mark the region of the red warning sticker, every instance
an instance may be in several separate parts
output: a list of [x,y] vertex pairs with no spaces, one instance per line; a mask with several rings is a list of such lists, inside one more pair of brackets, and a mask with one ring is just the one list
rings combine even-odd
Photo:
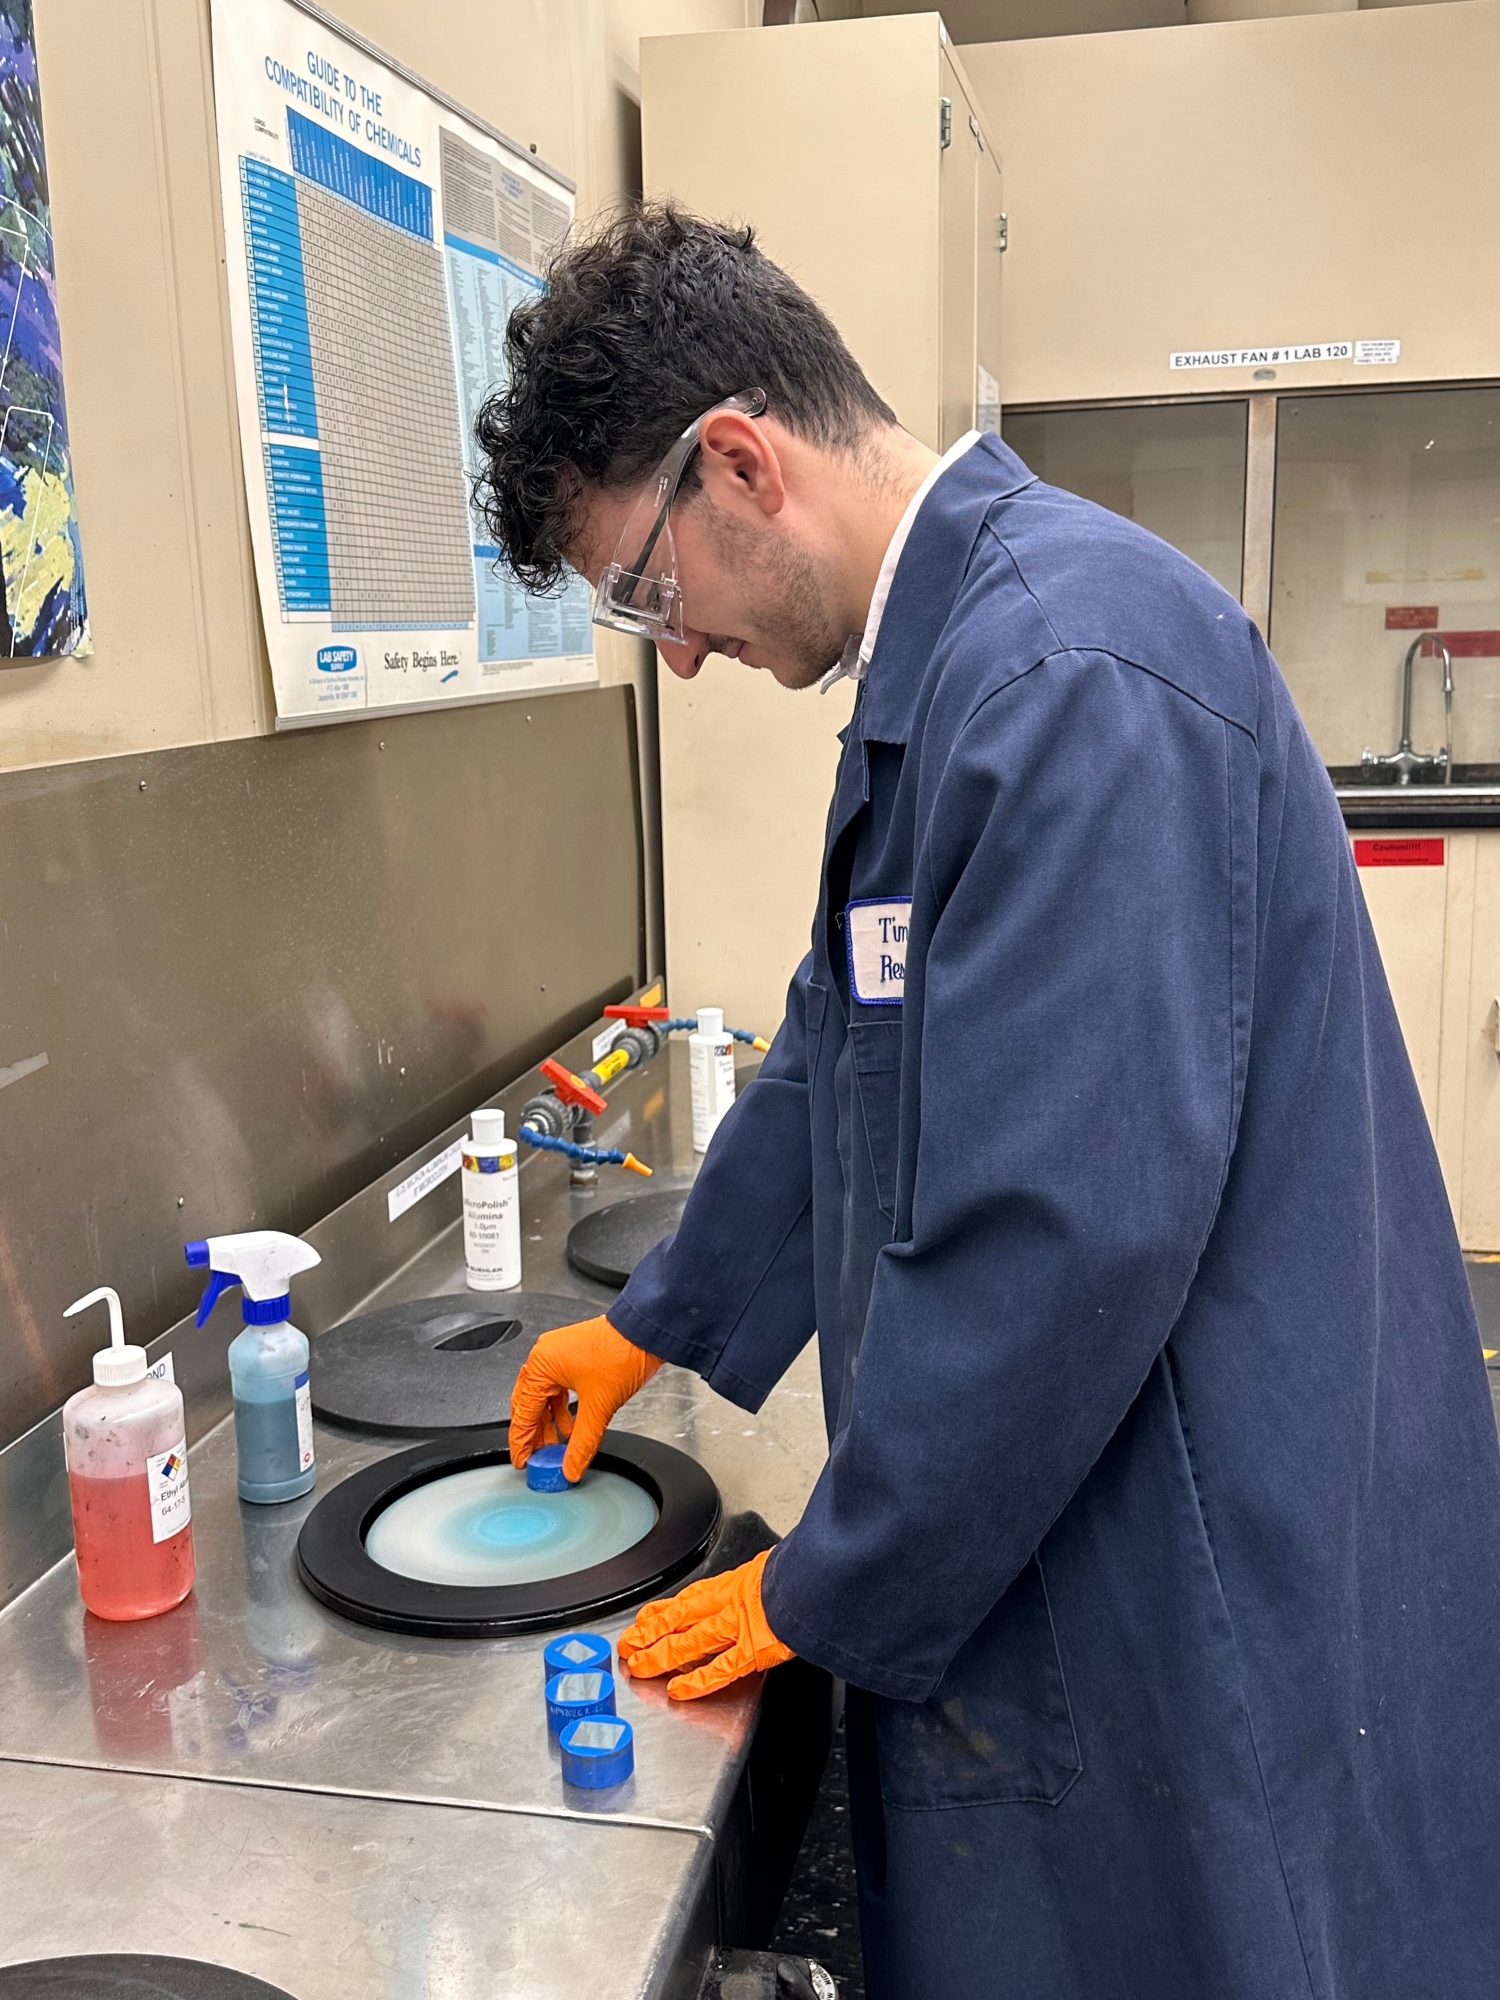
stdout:
[[[1479,658],[1500,657],[1500,630],[1445,631],[1440,635],[1452,658]],[[1423,643],[1422,656],[1428,658],[1436,657],[1436,643],[1430,639]]]
[[1355,839],[1353,844],[1356,867],[1444,866],[1446,841],[1441,837],[1384,838]]
[[1387,606],[1385,612],[1385,630],[1390,631],[1404,630],[1421,631],[1437,627],[1439,623],[1439,607],[1428,605],[1416,606]]

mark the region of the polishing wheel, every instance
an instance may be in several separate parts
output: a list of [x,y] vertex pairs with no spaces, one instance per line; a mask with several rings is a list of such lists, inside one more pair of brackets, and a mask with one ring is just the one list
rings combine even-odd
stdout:
[[574,1225],[566,1240],[567,1261],[583,1275],[608,1285],[622,1288],[645,1253],[679,1227],[689,1189],[661,1191],[620,1200],[593,1212]]
[[409,1301],[349,1320],[323,1334],[312,1342],[311,1389],[313,1412],[322,1420],[373,1435],[420,1437],[451,1430],[477,1430],[505,1421],[516,1376],[539,1333],[592,1316],[593,1304],[575,1297],[518,1291],[475,1296],[458,1295]]
[[298,1572],[314,1597],[357,1622],[392,1630],[456,1637],[481,1637],[552,1628],[641,1601],[682,1576],[699,1561],[713,1539],[721,1515],[717,1487],[702,1466],[672,1446],[621,1431],[609,1431],[582,1482],[563,1493],[533,1492],[508,1459],[508,1424],[456,1438],[451,1436],[390,1456],[351,1475],[322,1499],[304,1522],[297,1545]]
[[72,1956],[0,1966],[0,1995],[5,2000],[27,2000],[27,1996],[50,1995],[59,2000],[294,2000],[285,1990],[228,1967],[208,1962],[145,1954],[112,1953]]

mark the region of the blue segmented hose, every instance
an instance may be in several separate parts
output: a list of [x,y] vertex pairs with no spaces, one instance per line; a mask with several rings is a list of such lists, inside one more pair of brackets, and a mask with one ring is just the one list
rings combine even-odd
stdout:
[[529,1144],[540,1149],[560,1153],[575,1161],[593,1164],[625,1165],[629,1156],[621,1150],[586,1146],[558,1137],[542,1133],[529,1125],[521,1124],[518,1135]]
[[[695,1032],[698,1026],[696,1016],[687,1018],[673,1018],[654,1024],[663,1033],[679,1030]],[[753,1031],[726,1027],[724,1032],[736,1041],[753,1047],[760,1039]]]

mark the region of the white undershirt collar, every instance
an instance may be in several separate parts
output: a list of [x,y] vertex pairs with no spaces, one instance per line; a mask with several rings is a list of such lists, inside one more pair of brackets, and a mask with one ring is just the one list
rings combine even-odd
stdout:
[[836,665],[825,674],[820,683],[820,692],[825,693],[843,677],[862,682],[875,648],[888,597],[906,541],[925,500],[938,479],[979,440],[981,432],[970,429],[932,466],[909,502],[888,545],[879,570],[865,627],[862,633],[851,634]]

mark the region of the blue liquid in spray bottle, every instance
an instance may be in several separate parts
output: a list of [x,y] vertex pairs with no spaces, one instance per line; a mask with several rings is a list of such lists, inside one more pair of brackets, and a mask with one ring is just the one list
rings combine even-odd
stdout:
[[320,1262],[318,1254],[298,1239],[272,1230],[189,1242],[185,1251],[189,1266],[211,1269],[211,1280],[198,1310],[197,1325],[203,1326],[223,1290],[238,1283],[243,1289],[242,1311],[246,1326],[228,1348],[238,1459],[238,1489],[242,1500],[269,1505],[295,1499],[310,1490],[316,1479],[310,1396],[308,1338],[289,1321],[291,1276]]

